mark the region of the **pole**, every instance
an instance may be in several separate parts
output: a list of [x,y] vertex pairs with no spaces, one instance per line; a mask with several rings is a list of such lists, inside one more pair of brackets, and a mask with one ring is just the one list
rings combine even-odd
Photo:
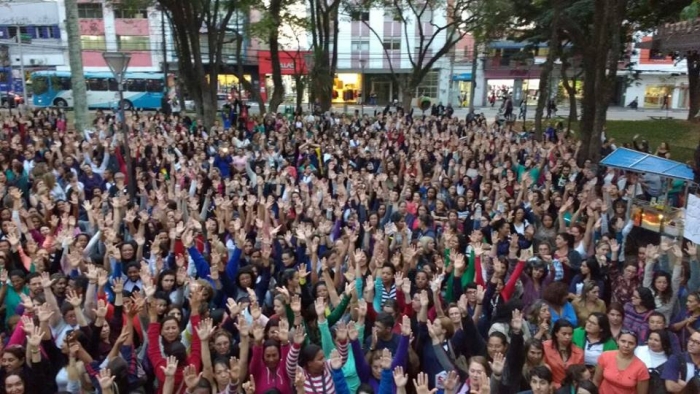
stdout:
[[475,40],[473,50],[472,69],[471,82],[471,86],[469,98],[469,109],[470,113],[473,113],[475,109],[474,104],[475,94],[477,86],[476,78],[477,70],[478,65],[477,64],[479,51],[478,48],[479,44]]
[[123,76],[120,76],[118,82],[119,104],[122,120],[122,125],[121,130],[123,139],[122,144],[124,151],[124,156],[127,168],[127,188],[129,197],[132,201],[135,196],[135,182],[132,161],[132,159],[128,142],[128,127],[126,121],[126,117],[124,105],[123,90]]
[[366,99],[365,82],[364,74],[365,66],[364,61],[360,61],[362,62],[361,67],[361,117],[364,117],[364,104]]
[[24,106],[28,105],[28,99],[25,74],[23,60],[23,49],[20,26],[17,24],[17,36],[18,48],[20,60],[20,75],[22,83]]
[[162,68],[166,82],[165,87],[167,93],[168,90],[168,79],[169,67],[167,59],[167,48],[165,22],[165,11],[161,7],[161,26],[162,46],[161,51],[162,49],[163,64]]

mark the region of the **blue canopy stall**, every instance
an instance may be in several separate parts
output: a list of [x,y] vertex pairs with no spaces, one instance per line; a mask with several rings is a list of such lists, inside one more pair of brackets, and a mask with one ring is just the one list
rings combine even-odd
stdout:
[[663,195],[648,201],[635,198],[630,199],[628,206],[628,214],[631,210],[631,216],[636,226],[662,234],[674,237],[683,236],[684,214],[684,207],[674,207],[669,201],[669,194],[673,180],[686,182],[683,194],[687,194],[689,184],[694,180],[694,172],[688,165],[651,154],[625,148],[618,148],[602,160],[600,165],[638,173],[659,175],[662,179],[662,184],[665,188]]

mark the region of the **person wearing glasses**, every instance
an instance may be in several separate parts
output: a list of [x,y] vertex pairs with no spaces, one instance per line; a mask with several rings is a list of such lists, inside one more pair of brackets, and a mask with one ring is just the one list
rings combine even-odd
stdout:
[[585,323],[585,327],[580,327],[574,330],[573,337],[573,344],[582,349],[584,353],[584,361],[587,367],[595,367],[598,363],[598,359],[602,353],[606,351],[617,350],[617,345],[611,334],[609,321],[606,315],[598,312],[594,312],[589,315]]
[[681,393],[691,379],[700,377],[700,332],[695,332],[688,338],[687,351],[682,353],[677,353],[671,356],[666,363],[661,374],[661,378],[665,381],[666,390],[670,393]]
[[629,330],[623,330],[618,338],[618,350],[603,352],[599,358],[594,376],[593,381],[598,387],[601,393],[610,394],[647,394],[648,392],[650,375],[645,364],[634,354],[638,343],[638,338],[636,332]]

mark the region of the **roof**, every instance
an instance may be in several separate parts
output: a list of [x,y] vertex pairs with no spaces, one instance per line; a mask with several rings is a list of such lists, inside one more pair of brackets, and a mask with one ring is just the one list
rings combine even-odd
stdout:
[[700,49],[700,18],[696,18],[695,20],[664,24],[657,27],[656,32],[652,40],[637,43],[635,46],[642,49],[655,49],[664,52],[681,52],[692,51]]
[[691,168],[685,164],[638,151],[625,148],[618,148],[601,161],[601,165],[632,171],[656,174],[661,176],[690,181],[694,180],[694,174]]
[[527,47],[528,45],[532,45],[540,48],[544,48],[548,47],[547,43],[538,43],[532,44],[528,42],[519,42],[511,40],[496,40],[488,43],[488,47],[494,49],[521,49]]
[[[125,78],[128,79],[132,78],[137,79],[164,79],[164,73],[129,72],[125,72]],[[33,73],[32,72],[32,76],[45,76],[68,77],[72,76],[70,71],[38,71]],[[93,72],[89,71],[85,73],[85,78],[114,78],[114,75],[110,72]]]

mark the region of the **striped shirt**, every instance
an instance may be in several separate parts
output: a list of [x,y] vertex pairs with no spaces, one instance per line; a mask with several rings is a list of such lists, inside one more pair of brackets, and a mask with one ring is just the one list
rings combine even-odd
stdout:
[[[304,370],[305,378],[304,391],[308,394],[335,394],[336,392],[331,370],[330,361],[326,360],[324,364],[324,368],[323,373],[319,376],[311,376],[305,368]],[[296,374],[301,346],[297,344],[293,344],[287,358],[286,363],[287,373],[289,377],[290,381],[294,381]],[[348,342],[336,342],[336,348],[342,359],[344,365],[347,360],[348,356]]]

